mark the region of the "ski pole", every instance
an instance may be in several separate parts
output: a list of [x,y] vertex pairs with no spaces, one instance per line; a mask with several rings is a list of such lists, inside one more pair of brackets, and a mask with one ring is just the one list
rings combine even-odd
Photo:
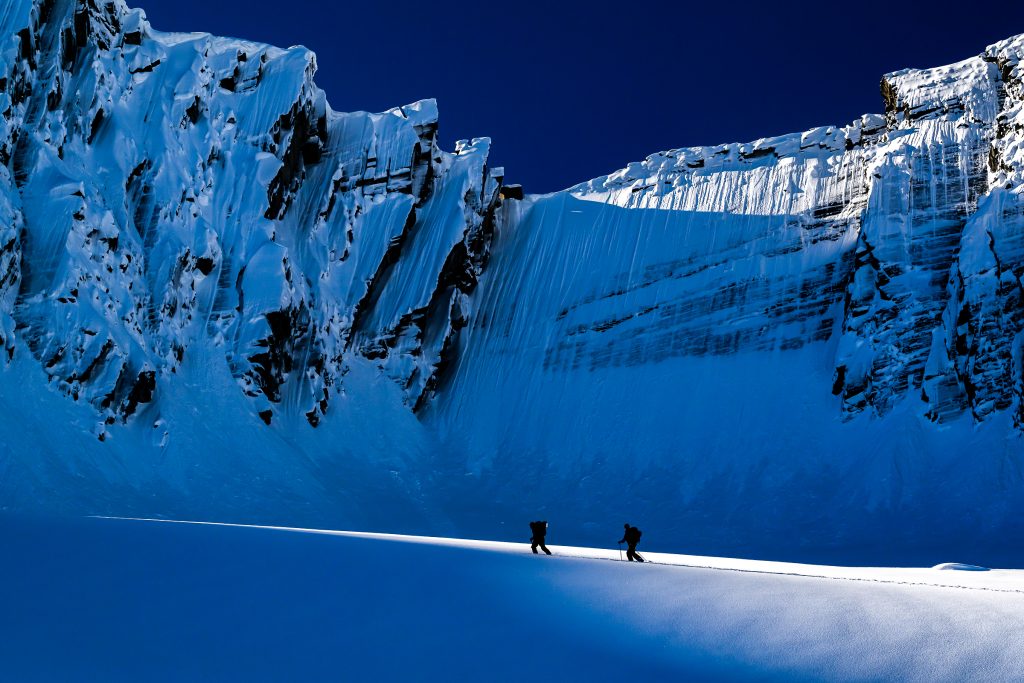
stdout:
[[622,552],[621,541],[618,545],[620,557],[620,561],[622,561]]

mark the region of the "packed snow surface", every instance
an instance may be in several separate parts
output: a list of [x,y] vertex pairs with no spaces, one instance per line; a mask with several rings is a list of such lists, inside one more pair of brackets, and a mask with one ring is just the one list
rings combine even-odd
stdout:
[[652,553],[644,566],[619,561],[617,550],[551,545],[553,557],[531,555],[528,544],[314,530],[118,520],[35,521],[0,517],[6,559],[0,565],[0,678],[22,682],[89,679],[109,681],[262,680],[597,680],[833,680],[974,681],[1019,680],[1024,672],[1024,572],[1000,570],[974,573],[915,569],[831,567]]

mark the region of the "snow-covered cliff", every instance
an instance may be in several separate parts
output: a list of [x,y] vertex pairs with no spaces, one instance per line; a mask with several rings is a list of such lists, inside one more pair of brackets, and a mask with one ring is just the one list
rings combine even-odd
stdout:
[[123,422],[157,398],[162,380],[170,378],[192,345],[207,342],[221,349],[255,414],[269,424],[280,405],[303,412],[314,425],[322,419],[346,370],[346,353],[378,358],[414,404],[431,384],[444,347],[459,326],[463,300],[484,253],[498,185],[486,162],[488,140],[460,143],[453,155],[436,147],[437,109],[430,100],[375,115],[333,113],[313,81],[315,57],[304,48],[283,49],[204,35],[160,34],[120,2],[45,1],[9,3],[3,16],[4,113],[0,133],[5,171],[5,256],[10,262],[4,289],[5,343],[18,338],[45,369],[53,384],[74,399],[91,403],[106,423]]
[[[946,68],[888,74],[882,82],[887,114],[864,116],[846,127],[826,127],[746,144],[669,151],[538,202],[548,214],[553,202],[592,202],[680,225],[660,226],[659,244],[648,244],[647,227],[605,232],[628,243],[607,251],[628,255],[628,261],[596,274],[588,299],[559,311],[567,335],[548,351],[547,364],[628,365],[671,357],[798,349],[809,343],[838,338],[833,386],[846,419],[866,409],[881,416],[909,392],[918,394],[931,420],[949,419],[969,410],[979,421],[995,411],[1011,409],[1021,422],[1021,371],[1012,361],[1020,329],[1021,252],[1016,200],[1021,191],[1019,160],[1009,158],[1020,154],[1021,83],[1018,62],[1024,38],[994,45],[983,55]],[[521,221],[534,222],[532,206]],[[968,280],[990,278],[987,286]],[[621,337],[642,341],[623,345]]]
[[182,514],[302,522],[333,514],[403,530],[462,528],[494,534],[494,525],[545,508],[590,543],[604,516],[643,515],[669,542],[696,541],[704,551],[734,552],[761,538],[769,548],[864,543],[884,527],[892,538],[922,545],[976,534],[991,541],[1017,525],[1024,452],[1024,91],[1024,38],[1009,39],[951,67],[893,72],[882,79],[885,114],[752,143],[672,150],[556,194],[521,198],[487,163],[488,139],[459,142],[452,154],[437,148],[437,105],[427,100],[379,114],[334,112],[314,82],[315,57],[309,52],[199,34],[162,34],[120,0],[15,0],[0,10],[0,429],[0,507]]
[[481,487],[476,505],[505,510],[543,508],[581,528],[608,517],[653,519],[674,541],[723,550],[768,553],[781,545],[921,547],[975,539],[983,545],[1020,530],[1024,397],[1024,232],[1021,173],[1024,38],[1016,37],[951,67],[890,73],[882,79],[885,114],[864,116],[845,127],[829,127],[748,143],[668,151],[568,190],[503,206],[491,263],[481,281],[453,369],[427,414]]

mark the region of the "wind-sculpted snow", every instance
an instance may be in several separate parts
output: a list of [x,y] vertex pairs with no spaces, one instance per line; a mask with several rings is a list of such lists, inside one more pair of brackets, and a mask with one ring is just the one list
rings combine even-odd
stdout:
[[[222,350],[253,408],[268,424],[277,410],[300,410],[316,426],[342,382],[348,354],[377,357],[414,405],[431,382],[473,277],[453,274],[481,257],[498,185],[486,167],[487,140],[461,144],[453,156],[436,149],[437,110],[430,100],[377,115],[333,113],[312,80],[316,67],[312,53],[196,34],[162,34],[151,29],[141,12],[114,2],[43,0],[14,3],[4,11],[3,34],[11,37],[5,57],[4,160],[13,179],[0,204],[4,316],[0,337],[10,341],[12,316],[24,343],[63,392],[94,405],[109,425],[153,401],[192,345],[209,342]],[[17,305],[11,305],[19,253],[23,261]]]
[[639,514],[659,524],[661,538],[715,552],[752,552],[754,538],[771,552],[870,543],[882,528],[908,550],[954,539],[1018,533],[1024,422],[1024,37],[1012,38],[954,66],[890,73],[881,80],[883,114],[750,143],[671,150],[559,193],[526,197],[487,164],[489,139],[462,140],[450,154],[437,148],[438,107],[429,99],[378,114],[334,112],[313,80],[317,65],[311,52],[198,34],[162,34],[120,0],[15,0],[0,12],[0,406],[0,428],[29,435],[0,444],[0,506],[82,508],[94,512],[274,519],[358,514],[380,527],[491,532],[493,523],[545,510],[590,543],[597,519]]

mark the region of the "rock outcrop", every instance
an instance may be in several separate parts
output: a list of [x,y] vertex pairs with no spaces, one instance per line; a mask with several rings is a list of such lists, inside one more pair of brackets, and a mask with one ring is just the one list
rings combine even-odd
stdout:
[[500,177],[487,167],[488,140],[460,143],[453,155],[438,149],[436,104],[427,100],[379,114],[332,112],[314,81],[315,57],[302,47],[287,50],[200,34],[164,34],[152,29],[141,12],[112,1],[40,0],[9,3],[0,18],[7,46],[0,64],[3,110],[0,120],[0,341],[10,355],[16,336],[69,398],[91,403],[107,425],[133,417],[144,404],[158,403],[161,390],[194,344],[212,344],[224,354],[254,413],[269,423],[280,409],[300,410],[315,427],[344,383],[347,358],[355,354],[375,359],[404,390],[410,407],[425,399],[463,321],[465,301],[486,256]]

